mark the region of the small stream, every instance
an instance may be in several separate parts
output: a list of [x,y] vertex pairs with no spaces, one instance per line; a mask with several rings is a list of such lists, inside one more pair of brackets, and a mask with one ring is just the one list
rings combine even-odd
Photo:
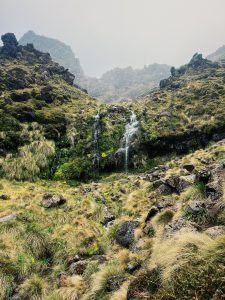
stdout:
[[99,111],[94,117],[93,132],[93,136],[94,154],[94,164],[99,170],[100,159],[99,148],[98,143],[100,131],[100,116]]

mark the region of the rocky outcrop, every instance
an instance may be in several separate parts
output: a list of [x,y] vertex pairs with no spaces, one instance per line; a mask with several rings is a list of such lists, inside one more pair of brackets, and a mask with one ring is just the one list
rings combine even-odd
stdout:
[[162,89],[166,89],[175,90],[181,87],[182,82],[180,80],[179,82],[179,77],[183,76],[187,73],[193,70],[199,70],[210,67],[211,68],[218,68],[219,66],[220,65],[202,57],[202,54],[196,53],[195,53],[188,64],[182,66],[178,69],[172,67],[170,71],[171,71],[171,76],[168,78],[161,80],[159,85],[161,90]]
[[44,83],[56,75],[61,76],[68,84],[73,85],[74,80],[75,76],[66,69],[57,63],[53,62],[49,54],[45,53],[39,51],[34,48],[33,44],[28,44],[24,46],[19,45],[15,36],[13,33],[7,33],[1,37],[4,46],[0,48],[0,60],[15,59],[25,62],[30,65],[39,64],[36,68],[40,68],[40,73],[42,74],[38,80],[34,74],[29,74],[25,68],[15,67],[11,70],[11,75],[8,71],[6,79],[2,73],[0,81],[3,88],[5,84],[8,87],[18,89],[28,87],[32,84],[37,83],[39,79],[43,84]]
[[217,142],[225,138],[225,124],[218,125],[219,126],[201,130],[195,129],[187,130],[186,132],[173,134],[166,136],[157,137],[154,141],[148,141],[142,142],[140,149],[146,154],[147,154],[149,158],[152,158],[170,153],[176,153],[180,155],[186,154],[190,151],[201,148],[205,148],[210,142]]
[[14,34],[12,33],[8,33],[3,35],[2,34],[1,40],[2,38],[3,46],[1,49],[0,54],[1,55],[9,56],[15,58],[17,56],[18,50],[18,43],[16,38]]

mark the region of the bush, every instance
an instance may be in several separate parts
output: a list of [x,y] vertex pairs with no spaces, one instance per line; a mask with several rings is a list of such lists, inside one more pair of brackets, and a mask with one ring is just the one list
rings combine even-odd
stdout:
[[65,163],[58,167],[58,168],[55,174],[54,173],[54,178],[58,180],[72,180],[70,179],[79,180],[83,180],[91,178],[93,174],[93,166],[91,161],[86,158],[82,158],[78,157]]

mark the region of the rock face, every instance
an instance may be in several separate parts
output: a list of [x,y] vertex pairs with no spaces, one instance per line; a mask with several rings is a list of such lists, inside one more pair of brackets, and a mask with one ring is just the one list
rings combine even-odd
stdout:
[[16,57],[18,48],[18,43],[16,38],[14,34],[12,33],[7,33],[1,37],[3,44],[3,46],[1,50],[1,54],[6,55],[13,57]]
[[62,205],[66,202],[66,199],[61,195],[56,195],[49,193],[45,193],[43,196],[43,198],[41,202],[41,205],[45,208],[51,208],[58,207]]
[[124,221],[119,227],[116,234],[116,242],[120,245],[126,248],[129,248],[133,242],[134,240],[134,231],[137,226],[138,226],[138,222],[136,221]]

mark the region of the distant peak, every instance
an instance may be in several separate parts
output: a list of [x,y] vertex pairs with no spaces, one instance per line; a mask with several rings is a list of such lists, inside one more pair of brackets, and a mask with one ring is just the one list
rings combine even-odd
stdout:
[[27,31],[25,34],[37,35],[36,34],[33,30],[32,30]]

